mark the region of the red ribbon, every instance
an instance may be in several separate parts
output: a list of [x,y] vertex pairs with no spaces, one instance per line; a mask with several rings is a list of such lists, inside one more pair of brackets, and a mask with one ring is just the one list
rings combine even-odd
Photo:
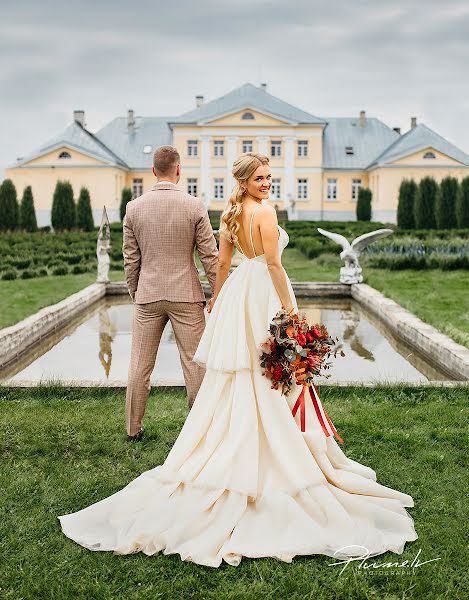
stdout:
[[[306,413],[305,406],[305,390],[309,389],[310,396],[318,419],[321,426],[326,437],[330,436],[331,432],[338,440],[342,444],[344,443],[342,438],[339,435],[327,413],[321,403],[317,389],[313,383],[312,386],[303,386],[302,390],[292,410],[293,418],[296,414],[299,408],[300,410],[300,417],[301,431],[305,433],[305,417]],[[321,407],[326,418],[331,431],[330,432],[322,416]]]

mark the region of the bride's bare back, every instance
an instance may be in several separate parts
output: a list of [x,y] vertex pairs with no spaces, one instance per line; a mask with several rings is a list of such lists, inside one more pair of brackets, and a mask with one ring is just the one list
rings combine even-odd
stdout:
[[[264,254],[264,250],[260,228],[261,215],[259,215],[259,210],[254,216],[254,212],[261,206],[257,203],[244,203],[242,212],[237,219],[240,226],[237,234],[238,236],[238,248],[240,247],[243,254],[248,258],[254,258],[253,247],[254,247],[255,257]],[[251,224],[252,226],[252,245],[250,234]],[[277,236],[281,236],[279,232]]]

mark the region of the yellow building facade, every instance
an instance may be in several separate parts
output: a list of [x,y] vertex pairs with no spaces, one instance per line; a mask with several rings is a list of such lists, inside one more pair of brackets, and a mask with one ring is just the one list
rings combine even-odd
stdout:
[[398,129],[389,127],[378,119],[367,117],[365,111],[351,118],[320,118],[291,105],[268,93],[265,85],[246,84],[208,103],[199,95],[194,109],[178,117],[135,117],[131,110],[126,117],[118,117],[94,134],[86,129],[84,111],[75,111],[72,124],[57,136],[7,169],[6,177],[11,178],[20,194],[27,185],[32,186],[39,225],[49,224],[53,192],[58,180],[69,180],[77,198],[82,185],[89,189],[96,223],[105,205],[112,220],[118,220],[120,199],[124,187],[130,187],[135,197],[150,189],[155,181],[151,171],[153,152],[159,145],[172,144],[180,151],[182,166],[180,188],[202,199],[209,210],[220,211],[225,207],[234,184],[231,169],[234,159],[244,152],[259,152],[269,157],[272,174],[271,204],[288,212],[289,219],[326,220],[354,220],[359,187],[369,187],[372,191],[373,220],[395,223],[399,185],[405,177],[418,181],[429,174],[439,181],[448,174],[461,179],[469,174],[469,156],[433,131],[413,118],[409,131],[402,135]]

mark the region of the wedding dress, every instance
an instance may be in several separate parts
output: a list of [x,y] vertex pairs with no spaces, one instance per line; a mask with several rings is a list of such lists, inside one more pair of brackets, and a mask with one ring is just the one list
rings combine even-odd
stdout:
[[[306,402],[305,431],[301,432],[299,412],[293,417],[292,409],[303,387],[294,385],[287,399],[261,374],[258,347],[267,337],[271,320],[281,306],[263,255],[256,255],[252,241],[252,220],[251,216],[250,237],[255,258],[250,259],[241,252],[242,262],[227,278],[208,317],[206,327],[193,360],[206,367],[206,373],[197,396],[178,437],[163,464],[145,472],[113,495],[75,513],[59,517],[64,534],[88,549],[127,554],[141,551],[146,554],[180,554],[180,559],[217,568],[223,561],[237,567],[243,557],[273,557],[290,563],[295,555],[323,554],[340,559],[377,555],[386,551],[402,554],[406,542],[417,539],[413,520],[405,508],[415,505],[411,496],[377,483],[375,471],[345,456],[332,435],[326,434],[311,402]],[[288,245],[288,233],[279,226],[279,254]],[[287,283],[296,311],[297,303],[288,276]]]

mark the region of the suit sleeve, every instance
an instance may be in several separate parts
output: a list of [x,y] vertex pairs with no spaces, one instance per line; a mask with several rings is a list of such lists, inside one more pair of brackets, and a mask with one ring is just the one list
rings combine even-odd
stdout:
[[123,222],[123,248],[124,266],[127,285],[130,296],[134,301],[138,283],[141,265],[141,252],[133,230],[130,215],[127,209]]
[[215,287],[217,262],[218,260],[218,251],[216,242],[210,222],[207,210],[200,199],[196,219],[196,247],[206,275],[213,293]]

